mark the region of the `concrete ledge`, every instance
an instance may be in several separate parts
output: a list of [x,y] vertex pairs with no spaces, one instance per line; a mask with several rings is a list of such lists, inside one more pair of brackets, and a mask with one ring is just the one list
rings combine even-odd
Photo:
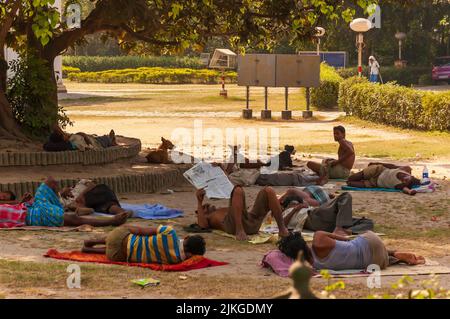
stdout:
[[[184,182],[183,172],[188,168],[178,168],[168,169],[159,172],[157,171],[139,174],[127,174],[116,176],[96,177],[90,178],[101,184],[106,184],[118,194],[131,193],[153,193],[161,190]],[[4,191],[9,190],[13,192],[20,198],[23,194],[28,192],[34,194],[42,181],[29,181],[27,182],[23,182],[0,184],[0,191]],[[60,188],[70,186],[74,186],[78,181],[78,179],[66,179],[57,181]]]
[[109,163],[122,159],[135,157],[141,152],[141,143],[140,139],[120,137],[123,142],[123,145],[111,147],[101,150],[75,151],[53,152],[29,152],[15,153],[11,152],[5,153],[0,153],[0,167],[17,166],[36,166],[59,165],[76,164],[89,165],[93,165]]

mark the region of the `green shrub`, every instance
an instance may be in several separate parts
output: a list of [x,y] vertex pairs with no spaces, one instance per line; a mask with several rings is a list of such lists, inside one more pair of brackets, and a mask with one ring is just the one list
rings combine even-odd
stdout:
[[450,92],[436,93],[419,91],[411,88],[407,88],[391,83],[385,85],[369,83],[366,79],[350,78],[341,83],[339,95],[339,107],[347,113],[369,121],[406,128],[410,128],[434,130],[450,130]]
[[[162,68],[156,67],[154,68],[142,68],[134,69],[112,70],[97,72],[92,72],[70,73],[68,77],[71,81],[86,82],[113,83],[135,83],[158,84],[216,84],[220,79],[221,71],[204,69],[197,70],[184,68],[176,69]],[[237,78],[236,72],[226,72],[226,82],[231,83],[235,83]]]
[[428,129],[444,131],[450,131],[450,92],[436,93],[430,92],[425,94],[422,100],[423,112],[421,117],[421,121],[425,124]]
[[334,68],[322,62],[321,67],[321,74],[320,87],[311,89],[311,103],[319,109],[328,109],[336,107],[338,103],[339,84],[344,79],[338,74]]
[[348,114],[351,112],[353,103],[353,94],[352,96],[353,91],[350,91],[349,88],[354,85],[360,83],[369,83],[368,79],[364,77],[355,76],[345,80],[340,83],[338,101],[338,105],[340,110],[344,111]]
[[[416,66],[412,67],[408,67],[399,69],[393,66],[385,67],[386,66],[381,66],[380,72],[384,83],[391,82],[396,82],[401,85],[408,86],[420,84],[419,82],[420,78],[424,76],[428,76],[431,78],[431,67],[418,67]],[[353,67],[355,68],[338,69],[337,72],[342,78],[346,79],[358,75],[357,67]],[[363,76],[369,78],[369,69],[366,65],[363,69]]]
[[63,65],[65,66],[78,68],[83,72],[93,72],[110,70],[133,69],[144,67],[155,67],[178,68],[184,68],[199,69],[204,68],[204,66],[199,58],[193,57],[151,56],[120,56],[110,57],[88,56],[63,56]]
[[67,78],[68,76],[68,74],[73,73],[79,73],[82,71],[79,68],[67,66],[63,66],[62,71],[63,74],[63,78]]

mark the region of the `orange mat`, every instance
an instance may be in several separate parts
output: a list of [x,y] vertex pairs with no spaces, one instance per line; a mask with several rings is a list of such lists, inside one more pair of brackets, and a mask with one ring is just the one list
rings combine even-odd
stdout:
[[59,252],[55,249],[51,249],[43,256],[50,258],[82,262],[109,264],[128,266],[147,268],[159,271],[188,271],[192,270],[218,266],[227,265],[228,263],[224,262],[220,262],[208,259],[202,256],[194,256],[178,264],[169,265],[137,263],[117,262],[109,261],[104,254],[87,254],[79,251],[65,252]]

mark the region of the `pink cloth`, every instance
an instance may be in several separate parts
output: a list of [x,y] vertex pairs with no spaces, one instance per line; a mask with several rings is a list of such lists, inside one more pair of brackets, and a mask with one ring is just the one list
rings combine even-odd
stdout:
[[21,202],[21,204],[12,205],[8,204],[0,204],[0,228],[9,228],[25,226],[25,220],[27,212],[27,208],[25,204]]
[[291,265],[292,265],[294,261],[279,250],[272,250],[266,254],[263,258],[262,263],[262,267],[269,268],[273,270],[276,274],[282,277],[289,277],[289,269]]

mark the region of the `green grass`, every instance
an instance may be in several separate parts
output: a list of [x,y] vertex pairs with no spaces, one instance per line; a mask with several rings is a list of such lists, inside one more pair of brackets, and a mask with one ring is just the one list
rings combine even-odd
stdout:
[[[355,134],[355,138],[374,138],[370,141],[362,141],[354,142],[357,154],[364,157],[382,158],[403,159],[413,158],[430,159],[438,157],[450,158],[450,133],[446,132],[426,132],[414,130],[407,130],[399,129],[383,125],[374,124],[370,122],[357,119],[350,117],[341,117],[337,121],[357,127],[376,129],[397,134],[403,134],[409,136],[406,139],[378,140],[376,136],[364,134],[359,135]],[[313,153],[334,153],[338,149],[335,143],[303,145],[305,151]],[[351,136],[354,129],[350,129],[347,134]]]

